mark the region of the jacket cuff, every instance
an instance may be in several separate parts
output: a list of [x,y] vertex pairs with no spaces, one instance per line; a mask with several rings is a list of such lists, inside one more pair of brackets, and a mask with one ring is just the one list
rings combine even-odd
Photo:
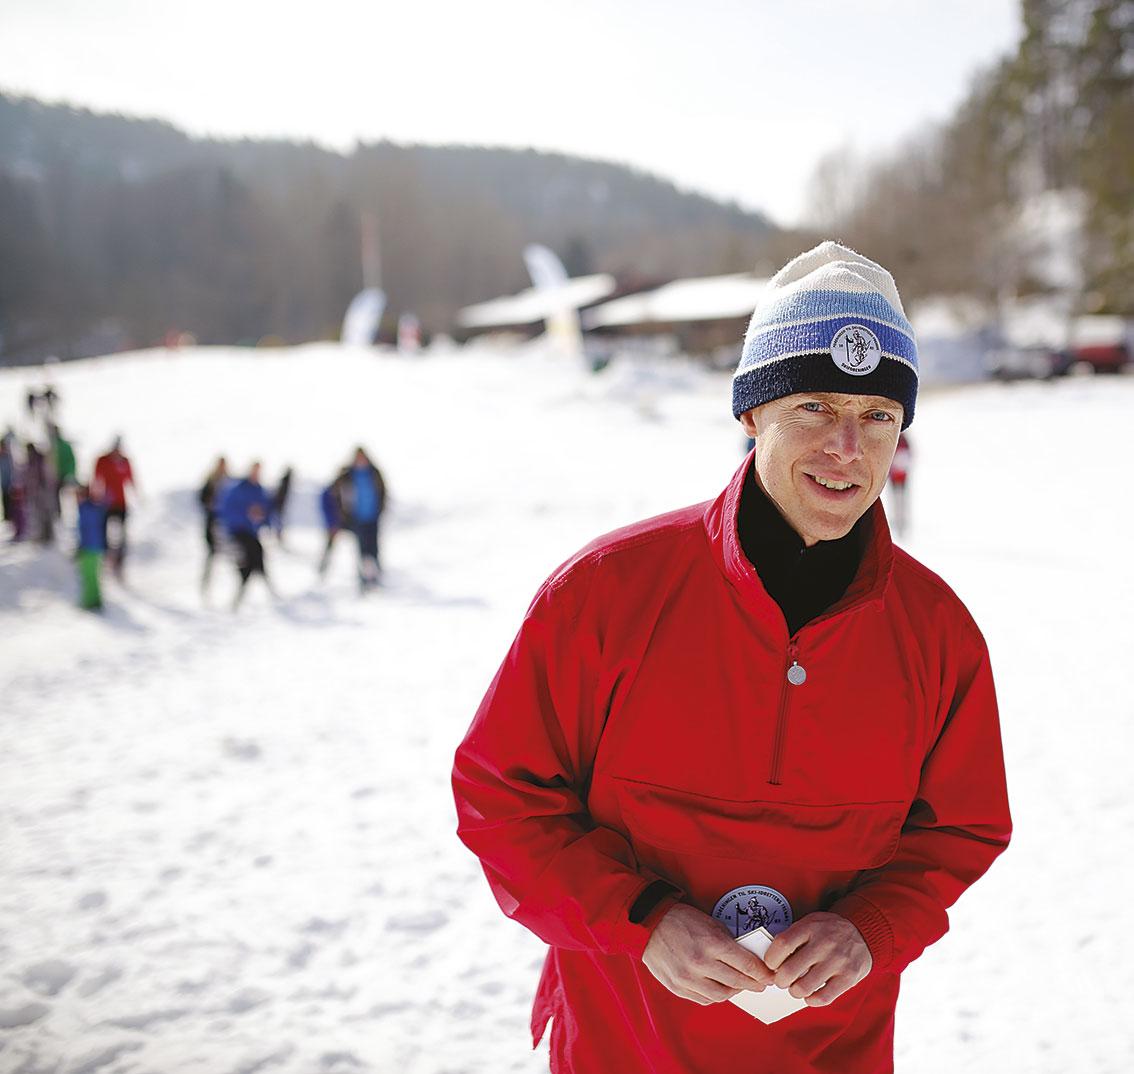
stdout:
[[867,945],[872,957],[872,970],[887,970],[894,960],[894,940],[892,928],[886,917],[872,902],[860,895],[850,893],[830,907],[830,911],[846,919],[857,928]]
[[644,878],[645,882],[636,891],[625,908],[625,926],[623,951],[640,961],[654,929],[665,915],[683,896],[683,891],[667,881],[647,873]]
[[673,884],[666,880],[656,879],[649,883],[641,892],[631,906],[628,915],[631,922],[637,924],[643,924],[652,919],[659,905],[668,899],[672,904],[672,897],[679,896],[680,892]]

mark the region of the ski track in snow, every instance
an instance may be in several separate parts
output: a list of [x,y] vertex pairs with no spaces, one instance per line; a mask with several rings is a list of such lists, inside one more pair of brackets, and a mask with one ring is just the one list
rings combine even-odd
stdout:
[[[213,348],[70,363],[51,371],[83,471],[121,430],[146,497],[133,516],[126,587],[108,581],[104,616],[84,615],[73,607],[76,581],[64,549],[0,545],[1,682],[0,1071],[4,1074],[492,1074],[546,1070],[546,1045],[533,1055],[526,1023],[544,947],[499,913],[475,861],[457,842],[448,778],[452,753],[540,581],[575,549],[613,526],[717,494],[739,460],[740,433],[728,414],[728,378],[677,365],[661,370],[617,364],[597,377],[576,372],[533,347],[508,353],[485,346],[419,359],[314,346],[265,353]],[[1134,976],[1124,925],[1131,829],[1129,659],[1134,579],[1124,545],[1134,508],[1118,490],[1134,381],[1124,378],[924,391],[914,429],[911,550],[965,598],[988,638],[996,670],[1017,835],[1010,850],[952,911],[952,932],[904,974],[896,1040],[898,1071],[1128,1072],[1134,1060],[1125,1014]],[[194,493],[219,450],[240,470],[259,456],[270,483],[290,463],[298,469],[284,548],[267,543],[280,602],[254,587],[238,615],[225,610],[234,585],[230,563],[216,564],[208,606],[196,590],[203,551]],[[393,496],[383,538],[386,587],[359,599],[345,537],[325,585],[314,578],[321,538],[315,494],[358,441],[373,449]],[[0,424],[23,418],[21,394],[39,371],[0,371]]]

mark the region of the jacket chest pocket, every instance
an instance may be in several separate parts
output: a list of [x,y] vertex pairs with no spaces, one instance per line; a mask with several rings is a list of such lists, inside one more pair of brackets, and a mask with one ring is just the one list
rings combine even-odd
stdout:
[[651,857],[650,850],[662,851],[665,857],[712,858],[780,865],[786,868],[838,872],[877,868],[893,858],[909,808],[905,800],[824,803],[820,804],[770,800],[737,800],[711,797],[669,787],[615,777],[611,782],[617,807],[629,837],[646,861]]

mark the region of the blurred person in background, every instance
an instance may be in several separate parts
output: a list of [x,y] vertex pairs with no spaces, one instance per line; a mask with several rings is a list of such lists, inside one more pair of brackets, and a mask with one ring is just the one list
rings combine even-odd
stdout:
[[285,470],[272,496],[272,508],[271,525],[277,541],[282,545],[286,509],[290,493],[291,484],[293,479],[293,469],[289,466]]
[[27,537],[27,520],[25,479],[26,475],[26,461],[18,456],[19,443],[14,436],[6,436],[11,464],[11,482],[8,489],[8,497],[9,521],[12,527],[11,538],[12,542],[20,542]]
[[358,542],[358,574],[360,591],[364,593],[379,584],[381,573],[379,546],[379,525],[386,498],[386,487],[382,474],[363,448],[359,446],[356,450],[353,462],[340,486],[340,493],[343,511]]
[[91,497],[89,487],[80,484],[76,488],[77,519],[77,549],[75,555],[79,575],[80,607],[87,610],[102,610],[102,599],[100,585],[101,562],[106,549],[105,506]]
[[333,544],[343,525],[342,484],[349,474],[349,468],[343,468],[332,482],[323,488],[320,494],[320,509],[324,525],[325,545],[318,567],[319,578],[325,577],[329,564]]
[[219,456],[198,493],[198,500],[204,515],[204,536],[206,547],[206,555],[200,585],[203,594],[207,592],[213,561],[218,551],[223,537],[219,516],[221,502],[230,482],[225,456]]
[[234,611],[240,606],[249,579],[254,575],[261,575],[272,597],[276,596],[267,574],[260,531],[270,520],[272,509],[272,499],[261,484],[262,468],[260,462],[253,462],[247,477],[231,484],[223,494],[220,505],[220,516],[225,529],[235,544],[237,552],[237,563],[240,581],[232,606]]
[[[1011,831],[995,693],[987,647],[969,613],[942,580],[892,544],[880,496],[903,427],[913,420],[918,382],[916,342],[890,273],[852,250],[827,241],[793,260],[770,280],[750,320],[733,385],[732,410],[756,445],[718,498],[650,519],[598,539],[559,567],[539,590],[456,755],[453,775],[460,838],[479,857],[500,907],[550,945],[530,1024],[537,1042],[550,1022],[553,1071],[647,1074],[891,1074],[899,974],[948,928],[948,908],[1006,847]],[[789,999],[771,988],[786,990],[800,1008],[767,1024],[726,1002],[746,991],[746,1005]],[[759,958],[741,940],[769,943]]]
[[45,545],[51,544],[54,539],[54,500],[54,478],[48,458],[33,442],[26,445],[23,473],[23,500],[29,538]]
[[26,393],[26,404],[29,418],[41,417],[46,424],[53,422],[57,405],[59,401],[59,394],[51,384],[46,384],[40,391],[30,387]]
[[[99,457],[96,462],[90,492],[105,507],[107,532],[105,557],[116,575],[122,577],[127,549],[127,519],[128,515],[127,486],[136,492],[137,486],[131,462],[122,452],[122,437],[116,437],[107,453]],[[115,538],[111,542],[112,531]]]
[[12,493],[15,471],[15,462],[13,448],[15,440],[14,436],[9,429],[0,439],[0,505],[3,521],[13,523]]
[[58,425],[52,424],[50,430],[52,449],[52,463],[54,472],[53,493],[55,518],[61,518],[62,491],[76,485],[76,458],[72,444],[64,437]]
[[40,395],[40,403],[43,409],[45,422],[50,423],[54,422],[57,407],[59,403],[59,393],[52,384],[46,383]]
[[904,431],[900,436],[890,468],[888,478],[890,484],[893,513],[894,528],[899,536],[905,536],[909,526],[907,486],[912,457],[908,435]]

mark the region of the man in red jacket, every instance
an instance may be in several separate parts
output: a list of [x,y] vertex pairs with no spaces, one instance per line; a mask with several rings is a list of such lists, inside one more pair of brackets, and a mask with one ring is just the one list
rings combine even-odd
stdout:
[[[126,528],[128,512],[126,487],[136,485],[130,461],[122,451],[121,437],[115,437],[109,452],[96,459],[92,484],[92,495],[105,508],[105,523],[107,531],[106,556],[116,575],[121,576],[127,548]],[[112,523],[117,533],[116,540],[111,540],[109,536]]]
[[[852,251],[829,241],[791,261],[772,279],[751,320],[733,386],[733,410],[756,446],[720,497],[601,537],[558,569],[542,587],[455,757],[454,782],[461,838],[479,857],[501,908],[551,945],[532,1015],[536,1041],[552,1020],[552,1071],[672,1074],[880,1074],[890,1070],[899,973],[948,928],[947,909],[1007,845],[1010,828],[995,696],[986,645],[967,611],[943,581],[892,544],[879,498],[901,430],[912,422],[917,388],[917,348],[890,273]],[[775,986],[806,1002],[802,1010],[766,1025],[726,999]],[[761,960],[738,942],[762,929],[774,937]]]

